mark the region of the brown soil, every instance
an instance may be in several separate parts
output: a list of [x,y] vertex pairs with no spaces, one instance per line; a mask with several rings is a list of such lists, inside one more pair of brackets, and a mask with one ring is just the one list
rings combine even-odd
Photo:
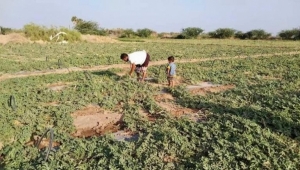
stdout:
[[[34,136],[33,139],[25,144],[27,146],[33,146],[37,145],[38,141],[40,140],[40,136]],[[48,147],[49,145],[50,140],[45,138],[44,137],[40,143],[39,148],[40,149],[42,149]],[[58,146],[62,145],[58,142],[52,141],[52,148]]]
[[81,35],[81,39],[84,41],[90,42],[93,43],[116,43],[120,41],[114,39],[110,37],[105,36],[89,35]]
[[144,118],[151,122],[155,122],[158,117],[159,119],[159,115],[153,115],[149,113],[146,109],[142,108],[139,110],[139,114]]
[[198,88],[188,89],[191,94],[196,95],[201,95],[203,96],[207,94],[208,93],[217,93],[228,90],[235,88],[235,86],[233,85],[225,85],[223,86],[210,87]]
[[[15,43],[33,43],[46,44],[47,42],[40,40],[36,41],[32,41],[25,37],[26,36],[22,33],[13,33],[5,35],[0,35],[0,44]],[[81,38],[84,41],[92,43],[116,43],[120,41],[114,39],[110,37],[105,36],[87,35],[82,35]]]
[[71,114],[74,120],[74,125],[76,129],[76,132],[72,135],[76,137],[88,137],[96,135],[100,135],[104,134],[108,132],[115,132],[119,130],[120,128],[120,124],[122,121],[122,114],[116,113],[102,109],[99,106],[89,105],[88,106],[81,110],[79,110]]
[[186,114],[189,114],[196,113],[199,111],[195,109],[185,108],[180,106],[174,103],[174,97],[172,95],[165,93],[157,95],[155,97],[156,102],[159,106],[167,111],[173,116],[178,118]]
[[10,33],[12,34],[4,35],[0,35],[0,44],[15,43],[28,43],[32,42],[23,35],[24,34],[16,33]]
[[62,90],[69,85],[73,83],[67,82],[58,82],[56,83],[55,83],[47,85],[48,88],[54,91],[61,91]]
[[[7,80],[5,79],[17,78],[33,76],[45,75],[54,74],[67,74],[71,72],[84,71],[96,71],[105,70],[113,68],[128,68],[128,64],[115,64],[111,65],[103,65],[87,68],[83,68],[73,67],[65,69],[59,69],[48,71],[43,71],[29,72],[20,74],[14,73],[16,74],[2,74],[0,77],[0,81]],[[200,62],[216,60],[220,60],[241,59],[249,57],[247,56],[236,56],[234,57],[217,57],[213,58],[195,59],[180,60],[176,62],[179,63],[187,63]],[[287,55],[300,54],[300,52],[298,51],[294,51],[292,52],[280,53],[268,54],[264,54],[254,55],[250,58],[268,57],[282,55]],[[150,62],[149,66],[161,65],[165,64],[165,60],[161,60],[163,61],[154,61]]]

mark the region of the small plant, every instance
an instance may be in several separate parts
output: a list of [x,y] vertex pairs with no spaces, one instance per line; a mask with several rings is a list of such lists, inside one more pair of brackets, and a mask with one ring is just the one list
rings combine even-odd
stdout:
[[62,68],[62,63],[61,59],[58,59],[58,68]]
[[15,111],[17,107],[15,99],[16,98],[12,95],[11,95],[8,101],[8,105],[14,110],[12,111]]

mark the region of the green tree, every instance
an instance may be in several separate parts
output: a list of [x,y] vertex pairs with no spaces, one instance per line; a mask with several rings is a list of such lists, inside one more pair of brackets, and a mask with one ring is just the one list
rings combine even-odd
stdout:
[[140,37],[146,38],[150,37],[153,32],[153,31],[147,28],[143,28],[145,29],[138,29],[136,34]]
[[299,29],[295,28],[294,29],[288,30],[283,30],[277,35],[280,37],[285,40],[299,40],[300,38],[300,27]]
[[177,38],[189,39],[193,38],[197,38],[204,30],[200,28],[196,27],[190,27],[182,29],[181,33]]
[[85,34],[98,35],[107,35],[107,31],[101,28],[100,28],[98,23],[93,21],[86,21],[82,19],[78,18],[75,16],[74,15],[71,19],[71,20],[74,24],[75,25],[74,29],[78,30],[81,34]]
[[0,34],[5,35],[13,31],[11,28],[7,28],[0,26]]
[[233,37],[235,32],[237,32],[233,29],[229,28],[220,28],[214,31],[209,33],[210,37],[215,38],[223,38],[221,39],[229,38]]
[[256,30],[252,30],[246,33],[245,36],[246,38],[255,40],[262,39],[266,39],[270,37],[271,35],[272,34],[268,33],[265,31],[261,29],[254,29]]
[[246,39],[246,34],[241,31],[236,31],[234,35],[235,38],[244,39]]
[[121,38],[131,38],[135,36],[136,34],[133,29],[127,29],[123,30],[123,31],[120,37]]

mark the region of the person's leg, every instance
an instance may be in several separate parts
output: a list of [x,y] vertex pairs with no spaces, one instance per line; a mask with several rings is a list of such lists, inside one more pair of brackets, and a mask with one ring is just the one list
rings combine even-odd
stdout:
[[140,81],[141,72],[141,68],[137,66],[135,70],[137,77],[137,81]]
[[144,63],[142,64],[142,68],[141,69],[143,74],[142,75],[142,80],[143,82],[146,77],[147,73],[147,69],[150,59],[150,55],[147,53],[146,59]]
[[142,80],[140,81],[144,81],[144,80],[147,74],[147,67],[143,67],[141,68],[142,72]]
[[170,85],[172,87],[174,87],[174,80],[171,80]]
[[172,80],[172,87],[176,86],[175,85],[175,77],[173,75]]

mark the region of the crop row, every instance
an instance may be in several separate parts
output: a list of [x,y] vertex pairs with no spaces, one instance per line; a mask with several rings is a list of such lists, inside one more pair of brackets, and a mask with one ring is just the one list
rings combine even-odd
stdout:
[[124,52],[127,53],[133,52],[137,50],[147,50],[151,56],[152,61],[164,60],[171,55],[175,56],[177,60],[197,58],[229,57],[238,56],[248,56],[258,54],[268,54],[286,52],[297,51],[300,49],[296,47],[288,47],[279,48],[276,46],[254,46],[249,43],[249,46],[229,45],[218,44],[217,40],[215,44],[183,43],[161,42],[133,43],[92,44],[88,43],[68,44],[69,45],[51,44],[44,45],[36,44],[11,44],[0,46],[0,73],[10,73],[24,71],[46,70],[73,67],[88,67],[100,65],[114,64],[123,63],[119,58],[120,54]]

